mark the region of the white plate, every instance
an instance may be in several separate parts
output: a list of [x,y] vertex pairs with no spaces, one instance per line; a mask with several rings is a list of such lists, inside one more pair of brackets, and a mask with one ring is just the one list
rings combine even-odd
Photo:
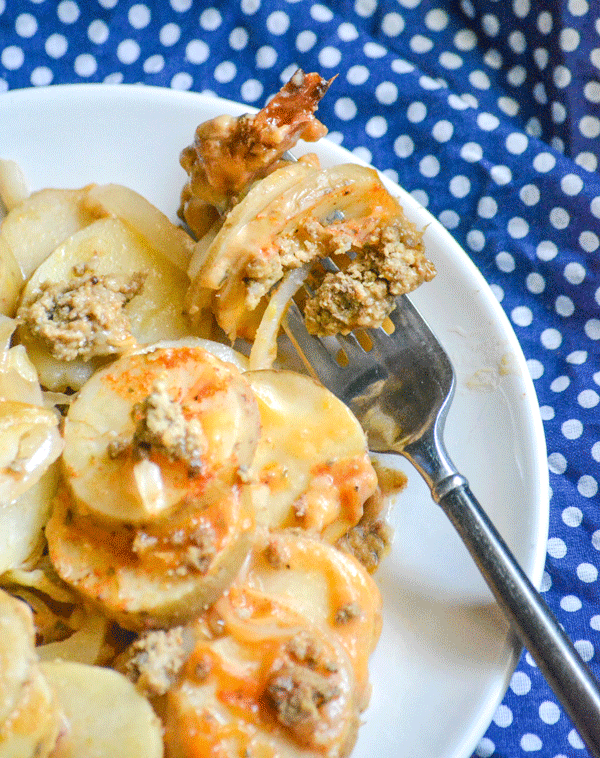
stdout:
[[[410,485],[392,513],[396,535],[392,552],[377,576],[384,596],[384,632],[372,662],[373,697],[352,758],[369,758],[374,755],[428,758],[467,758],[481,738],[506,688],[519,652],[468,554],[419,479],[404,463]],[[428,251],[439,271],[434,281],[420,289],[413,298],[449,352],[457,371],[457,393],[447,422],[446,441],[451,455],[537,587],[541,580],[548,526],[548,477],[544,437],[533,387],[519,345],[507,319],[480,273],[443,227],[408,194],[390,184],[411,217],[425,232]],[[179,151],[191,142],[197,123],[227,111],[236,115],[248,109],[241,105],[196,94],[142,86],[70,85],[10,92],[0,95],[0,157],[18,160],[34,190],[47,186],[76,187],[92,182],[118,182],[138,190],[174,219],[185,174],[178,164]],[[358,161],[345,150],[323,139],[314,149],[325,164]]]

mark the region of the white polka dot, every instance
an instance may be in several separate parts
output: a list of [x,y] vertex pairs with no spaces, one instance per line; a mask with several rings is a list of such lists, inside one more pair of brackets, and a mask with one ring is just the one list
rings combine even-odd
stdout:
[[490,80],[487,74],[480,70],[473,70],[469,75],[468,79],[471,85],[476,88],[482,90],[486,90],[490,88],[491,84]]
[[481,21],[482,28],[485,34],[488,36],[494,37],[498,35],[500,28],[500,23],[498,18],[495,14],[487,13],[482,16]]
[[393,82],[385,81],[376,86],[375,92],[375,96],[380,103],[384,105],[390,105],[396,102],[398,97],[398,88]]
[[457,198],[463,198],[467,196],[471,188],[471,183],[468,177],[463,175],[456,175],[450,180],[449,187],[450,193]]
[[552,453],[548,456],[548,461],[549,469],[551,473],[558,474],[563,474],[566,470],[567,466],[567,462],[565,457],[560,453],[556,452]]
[[468,101],[466,96],[463,95],[459,96],[453,93],[448,96],[448,103],[453,109],[458,110],[466,110],[471,106]]
[[260,0],[242,0],[240,5],[242,12],[246,15],[254,15],[258,11],[261,6]]
[[567,737],[569,744],[575,749],[581,750],[585,749],[585,745],[576,730],[572,729],[569,733]]
[[468,232],[466,239],[467,244],[471,250],[478,252],[484,249],[485,243],[485,237],[482,231],[477,229],[473,229]]
[[571,380],[568,376],[562,375],[557,377],[551,382],[550,387],[551,391],[558,393],[565,391],[570,385]]
[[51,69],[45,66],[40,66],[33,69],[30,77],[30,81],[33,86],[46,86],[50,84],[53,79],[53,73]]
[[536,185],[530,184],[523,186],[519,191],[519,196],[523,203],[528,206],[532,206],[538,203],[540,199],[541,195],[539,188]]
[[[594,654],[594,647],[589,640],[578,640],[573,643],[576,649],[585,662],[589,662],[593,658]],[[597,576],[597,569],[589,564],[585,564],[596,571]]]
[[190,74],[186,72],[177,72],[172,78],[170,84],[171,88],[178,90],[189,90],[193,84],[193,80]]
[[23,51],[19,46],[11,45],[3,49],[0,57],[0,61],[5,68],[10,71],[19,69],[23,65],[25,56]]
[[563,65],[558,65],[553,69],[552,76],[554,83],[557,88],[563,89],[571,83],[572,77],[571,71],[567,67]]
[[549,59],[549,54],[546,48],[537,47],[533,52],[533,57],[536,64],[539,70],[543,70],[547,67]]
[[109,29],[106,23],[100,19],[96,19],[89,24],[87,32],[88,37],[91,42],[98,45],[103,44],[106,42],[109,36]]
[[76,56],[74,63],[74,70],[77,75],[83,77],[89,77],[96,73],[97,69],[97,62],[94,56],[90,54],[84,53]]
[[560,603],[560,607],[564,610],[568,612],[576,612],[580,610],[582,606],[581,600],[577,597],[573,595],[567,595],[561,599]]
[[455,53],[445,51],[440,54],[439,59],[440,65],[445,68],[449,70],[455,70],[461,67],[464,62],[461,56]]
[[418,123],[422,121],[426,117],[427,111],[426,106],[421,102],[414,102],[409,105],[406,113],[408,120],[412,123]]
[[514,132],[509,134],[505,141],[505,145],[508,151],[513,154],[518,155],[522,154],[527,148],[529,143],[529,139],[525,134],[518,132]]
[[559,36],[559,45],[562,51],[567,52],[572,52],[578,48],[580,41],[580,33],[574,28],[567,27],[562,29],[561,30]]
[[184,12],[188,11],[191,7],[193,0],[170,0],[170,4],[172,9],[177,12]]
[[546,284],[545,280],[543,276],[536,272],[531,272],[526,278],[526,286],[528,290],[534,294],[541,294],[545,289]]
[[17,18],[15,22],[15,30],[18,35],[23,38],[30,38],[34,36],[38,28],[38,24],[36,18],[32,15],[28,13],[21,13]]
[[589,319],[584,326],[584,330],[586,334],[590,339],[595,340],[600,339],[600,320],[596,319]]
[[492,197],[488,196],[484,196],[479,199],[477,207],[477,213],[481,218],[485,218],[489,219],[494,217],[496,215],[498,208],[496,200]]
[[414,66],[407,61],[403,59],[394,59],[391,64],[391,67],[393,71],[399,74],[405,74],[410,73],[414,71]]
[[434,125],[432,131],[432,135],[436,141],[443,143],[449,141],[452,137],[454,131],[454,127],[452,123],[446,120],[440,120]]
[[590,139],[596,139],[600,134],[600,118],[594,116],[586,115],[579,120],[579,127],[580,131],[583,136]]
[[510,682],[510,688],[516,695],[521,696],[525,695],[531,690],[531,679],[526,673],[518,671],[512,675]]
[[354,7],[356,14],[363,18],[367,18],[371,17],[374,13],[377,7],[377,0],[355,0]]
[[546,240],[539,243],[536,249],[536,253],[539,259],[543,261],[549,261],[553,259],[557,256],[558,252],[558,248],[552,241]]
[[128,20],[131,26],[136,29],[143,29],[150,23],[151,17],[151,12],[147,5],[141,4],[135,4],[129,9],[128,16]]
[[409,42],[409,46],[414,53],[420,54],[428,52],[432,49],[434,44],[432,40],[426,36],[419,34],[417,34],[412,36]]
[[580,245],[585,252],[590,253],[595,252],[600,246],[600,239],[596,233],[591,231],[585,231],[580,234],[578,241]]
[[567,553],[567,548],[565,542],[561,539],[557,537],[552,538],[548,539],[547,546],[547,551],[549,556],[555,559],[561,559],[565,557]]
[[441,223],[448,229],[453,229],[457,228],[460,222],[460,218],[456,212],[448,209],[441,212],[438,217]]
[[500,303],[504,300],[504,292],[503,288],[496,284],[490,283],[490,288],[496,300]]
[[406,158],[410,156],[414,151],[414,143],[412,139],[409,135],[404,134],[397,137],[394,143],[394,151],[397,156],[401,158]]
[[140,47],[136,40],[132,39],[124,39],[119,44],[117,48],[117,56],[121,63],[129,65],[137,61],[141,51]]
[[520,745],[523,751],[528,752],[535,752],[541,749],[543,744],[541,740],[537,735],[531,733],[527,733],[522,736],[520,741]]
[[103,82],[110,84],[118,84],[123,83],[124,77],[122,72],[114,72],[104,77]]
[[304,30],[297,35],[296,42],[296,47],[299,52],[307,52],[313,48],[317,41],[317,35],[313,31],[309,30]]
[[583,497],[590,498],[595,497],[598,491],[598,482],[590,475],[583,475],[578,481],[577,487],[578,491]]
[[444,30],[448,26],[449,20],[448,12],[440,8],[434,8],[426,13],[424,21],[428,29],[437,32]]
[[596,631],[600,631],[600,615],[594,615],[590,620],[590,627]]
[[249,79],[243,83],[240,89],[243,100],[247,102],[254,102],[260,98],[263,94],[264,88],[261,82],[256,79]]
[[501,55],[499,51],[494,49],[489,49],[485,54],[483,59],[485,64],[495,70],[500,70],[503,65],[503,60]]
[[155,74],[160,72],[164,69],[165,61],[163,56],[159,54],[155,54],[146,59],[143,64],[143,69],[145,73],[150,74]]
[[510,253],[502,251],[497,254],[495,259],[497,267],[499,268],[499,270],[505,273],[511,273],[515,268],[515,259]]
[[512,179],[512,173],[509,167],[504,165],[494,165],[490,170],[490,174],[495,183],[501,186],[509,183]]
[[561,178],[561,189],[566,195],[573,196],[577,195],[583,188],[583,181],[578,175],[570,173]]
[[545,370],[543,364],[539,360],[535,359],[527,359],[526,362],[529,374],[532,380],[540,379],[543,375]]
[[527,46],[525,35],[519,30],[513,30],[508,36],[508,41],[509,45],[513,51],[517,54],[522,54],[525,50]]
[[555,207],[550,211],[549,218],[551,225],[556,229],[560,230],[565,229],[569,225],[570,221],[570,216],[566,209],[559,207]]
[[237,68],[233,62],[229,61],[223,61],[217,65],[214,71],[214,78],[221,83],[227,83],[233,80],[237,73]]
[[533,92],[534,98],[538,104],[544,105],[548,103],[548,98],[545,86],[543,82],[539,82],[534,85]]
[[541,123],[538,117],[532,117],[527,120],[526,125],[526,130],[528,134],[532,136],[537,138],[541,137],[542,131]]
[[519,113],[520,107],[519,103],[514,98],[506,97],[500,97],[497,102],[498,106],[506,115],[511,116],[515,116]]
[[596,81],[586,83],[584,87],[584,95],[587,100],[593,103],[600,103],[600,82]]
[[596,171],[598,164],[598,159],[594,153],[587,151],[581,151],[575,158],[575,163],[586,170],[590,172]]
[[346,77],[349,83],[356,86],[360,86],[364,84],[368,79],[370,75],[369,69],[363,65],[354,65],[349,68]]
[[543,34],[547,35],[551,32],[553,25],[553,20],[551,15],[548,11],[544,11],[539,14],[537,21],[538,30]]
[[422,158],[419,163],[419,171],[424,177],[431,178],[435,177],[439,173],[440,167],[439,160],[435,156],[431,155],[427,155]]
[[566,318],[571,316],[574,313],[575,307],[573,302],[568,296],[560,295],[556,298],[555,305],[555,309],[558,315]]
[[535,156],[533,162],[533,166],[535,170],[542,173],[546,173],[553,169],[556,164],[556,159],[551,153],[547,152],[542,152]]
[[493,720],[496,725],[502,728],[505,728],[511,725],[513,721],[513,715],[511,710],[505,705],[501,704],[497,709],[493,717]]
[[580,392],[577,399],[580,406],[584,408],[589,409],[596,407],[600,401],[600,395],[594,390],[588,389]]
[[168,23],[161,28],[159,34],[159,40],[163,46],[172,46],[179,40],[181,33],[181,29],[176,23]]
[[487,131],[491,131],[495,129],[499,126],[499,119],[492,114],[484,112],[480,112],[477,117],[477,123],[480,129]]
[[526,17],[530,11],[531,7],[530,0],[513,0],[513,12],[517,17],[522,19]]
[[524,66],[520,65],[515,65],[509,69],[506,76],[509,84],[515,87],[521,86],[524,82],[527,76],[527,72]]
[[339,65],[341,58],[341,53],[339,49],[331,46],[327,46],[319,51],[318,58],[320,65],[325,68],[337,67]]
[[472,30],[464,29],[456,33],[454,39],[454,43],[457,48],[462,51],[469,51],[474,49],[477,45],[477,36]]
[[507,227],[507,230],[510,236],[514,239],[523,239],[529,232],[529,225],[526,220],[520,217],[514,217],[509,220]]
[[550,406],[546,405],[542,405],[540,408],[540,414],[543,421],[547,421],[551,420],[555,417],[555,413],[554,409]]
[[511,313],[511,317],[514,323],[518,326],[525,327],[530,325],[533,320],[533,316],[532,312],[530,308],[526,306],[518,306],[513,309]]
[[337,100],[334,106],[334,110],[337,117],[344,121],[348,121],[356,117],[357,109],[355,102],[350,98],[344,97]]
[[411,196],[420,204],[424,207],[428,207],[429,201],[429,197],[427,193],[423,190],[419,189],[411,190]]
[[387,48],[382,45],[373,42],[369,42],[364,45],[363,50],[364,54],[368,57],[374,59],[381,58],[385,56],[388,52]]
[[561,711],[556,703],[549,701],[545,701],[540,704],[538,711],[541,720],[545,723],[551,725],[557,723],[561,715]]
[[570,13],[574,16],[583,16],[588,12],[589,8],[589,4],[587,0],[568,0],[567,6]]
[[241,27],[235,27],[231,32],[229,36],[229,44],[232,49],[238,51],[243,50],[247,45],[249,40],[249,36],[248,32],[245,28]]
[[489,738],[485,737],[480,740],[475,751],[475,755],[479,758],[491,758],[495,751],[495,745]]
[[77,21],[80,14],[80,10],[76,2],[72,0],[62,0],[58,5],[57,10],[57,14],[60,21],[66,24],[71,24]]
[[287,13],[280,11],[273,11],[267,18],[267,28],[270,33],[280,37],[288,31],[290,24],[290,19]]
[[569,354],[566,358],[567,362],[576,365],[581,365],[586,362],[588,355],[586,351],[581,350],[577,350]]
[[358,38],[359,34],[355,26],[348,22],[344,22],[339,26],[337,31],[338,35],[342,41],[348,42],[356,40]]
[[583,515],[582,510],[578,508],[573,506],[569,506],[563,510],[561,516],[564,523],[568,526],[574,528],[580,526],[583,519]]
[[577,566],[576,572],[578,577],[582,582],[587,583],[592,583],[596,581],[598,577],[598,569],[590,563],[582,563]]
[[582,265],[576,262],[571,262],[565,266],[564,275],[568,282],[574,285],[578,285],[582,283],[586,275],[586,270]]
[[275,65],[278,56],[277,51],[272,47],[267,45],[261,47],[257,50],[255,58],[257,67],[263,69],[271,68]]
[[384,34],[389,37],[396,37],[404,31],[405,27],[405,22],[403,17],[399,13],[393,12],[389,12],[384,15],[381,24],[381,29]]
[[563,435],[566,439],[572,440],[580,438],[583,433],[583,425],[581,421],[577,419],[570,419],[562,423],[561,427],[561,431]]
[[380,116],[375,116],[368,120],[365,126],[365,130],[368,136],[377,139],[385,135],[388,129],[388,124],[386,119]]
[[472,142],[468,142],[463,145],[460,152],[460,156],[466,161],[470,163],[474,163],[480,161],[483,156],[483,152],[482,147],[478,143]]
[[552,328],[548,328],[543,330],[540,336],[540,342],[546,349],[553,350],[557,349],[561,345],[562,341],[562,334],[556,329]]

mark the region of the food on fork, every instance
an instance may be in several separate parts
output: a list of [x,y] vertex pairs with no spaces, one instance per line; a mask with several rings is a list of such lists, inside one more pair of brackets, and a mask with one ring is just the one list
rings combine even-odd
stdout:
[[[284,155],[300,138],[314,142],[327,132],[313,114],[332,81],[299,70],[263,110],[252,116],[222,116],[198,127],[193,145],[182,152],[181,162],[190,176],[182,192],[180,213],[188,229],[178,227],[134,190],[114,184],[28,193],[16,167],[0,160],[0,194],[8,211],[0,229],[0,390],[0,527],[0,624],[11,632],[0,652],[0,679],[9,695],[0,694],[0,755],[26,757],[79,758],[89,743],[97,753],[145,758],[198,758],[205,755],[268,755],[278,758],[346,758],[352,750],[370,693],[368,662],[381,632],[381,597],[372,576],[391,541],[385,517],[391,494],[402,489],[406,478],[373,462],[363,430],[352,412],[317,381],[290,368],[277,346],[285,309],[304,282],[311,288],[303,307],[314,332],[328,335],[382,323],[400,293],[413,289],[436,273],[425,255],[422,238],[374,170],[354,164],[322,168],[313,154],[292,162]],[[4,535],[18,523],[18,538],[9,543]],[[82,689],[99,704],[77,696]]]

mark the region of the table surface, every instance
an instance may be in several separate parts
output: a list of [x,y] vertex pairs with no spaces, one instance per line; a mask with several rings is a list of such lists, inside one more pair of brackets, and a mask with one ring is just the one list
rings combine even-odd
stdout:
[[[0,90],[79,82],[139,83],[210,93],[258,107],[299,67],[339,77],[318,112],[330,129],[330,137],[401,184],[447,228],[479,268],[508,315],[526,357],[536,389],[547,440],[551,490],[549,539],[542,589],[544,597],[594,672],[600,674],[597,650],[600,628],[599,552],[600,548],[600,268],[598,252],[600,245],[600,6],[592,0],[365,0],[326,2],[270,0],[233,0],[226,2],[99,0],[0,0]],[[547,758],[589,755],[528,654],[522,655],[504,699],[474,754],[480,758],[514,758],[529,753]]]

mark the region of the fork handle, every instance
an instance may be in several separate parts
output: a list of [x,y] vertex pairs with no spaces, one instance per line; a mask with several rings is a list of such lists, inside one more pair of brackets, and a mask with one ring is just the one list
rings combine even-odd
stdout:
[[532,656],[594,757],[600,758],[600,685],[565,633],[543,599],[534,587],[485,513],[462,476],[454,474],[432,486],[432,494],[451,521],[474,559],[499,604],[512,624],[519,638]]

